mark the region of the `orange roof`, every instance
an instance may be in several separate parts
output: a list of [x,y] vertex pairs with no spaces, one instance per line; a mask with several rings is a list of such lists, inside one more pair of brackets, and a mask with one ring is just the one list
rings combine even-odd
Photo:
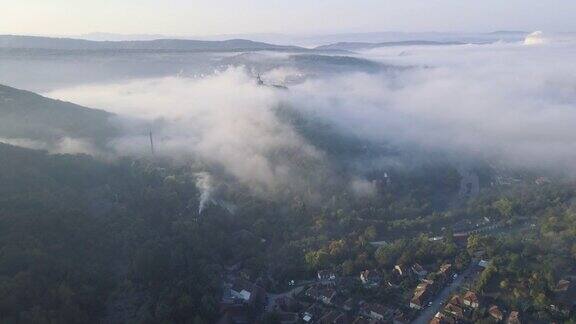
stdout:
[[567,280],[560,280],[557,285],[556,290],[559,291],[567,291],[569,287],[571,282]]
[[452,265],[450,264],[443,264],[442,266],[441,264],[440,271],[442,273],[444,273],[451,269]]
[[463,303],[461,297],[459,295],[455,295],[450,299],[449,303],[458,306],[462,306]]
[[501,310],[500,310],[498,306],[494,305],[490,307],[488,313],[493,317],[502,320],[503,318],[503,314]]
[[517,322],[519,322],[519,312],[517,311],[512,311],[509,316],[508,320],[509,322],[512,321],[516,323]]
[[471,292],[473,291],[470,291],[466,292],[463,298],[463,299],[468,301],[471,302],[478,302],[478,298],[476,294],[477,293]]
[[447,312],[452,314],[458,318],[463,318],[464,316],[462,308],[453,304],[449,303],[450,304],[447,304],[444,310]]

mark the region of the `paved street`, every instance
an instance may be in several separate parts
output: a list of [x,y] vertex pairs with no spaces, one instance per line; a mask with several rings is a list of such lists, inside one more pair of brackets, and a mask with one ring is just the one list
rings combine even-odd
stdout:
[[470,278],[473,272],[474,266],[478,263],[478,259],[473,259],[467,269],[455,280],[443,289],[432,301],[432,306],[428,307],[421,311],[420,315],[411,323],[416,324],[428,324],[430,321],[441,308],[444,302],[466,282],[471,280],[474,278]]

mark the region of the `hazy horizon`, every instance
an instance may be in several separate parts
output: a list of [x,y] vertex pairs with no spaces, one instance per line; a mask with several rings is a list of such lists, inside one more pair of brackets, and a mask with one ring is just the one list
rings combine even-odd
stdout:
[[362,1],[358,3],[351,3],[341,0],[326,2],[307,3],[300,0],[287,3],[279,1],[238,3],[230,0],[216,2],[198,1],[191,3],[180,0],[172,0],[163,2],[126,0],[121,3],[110,1],[83,1],[57,0],[48,2],[36,0],[23,0],[3,7],[4,16],[0,23],[0,34],[14,34],[56,36],[98,33],[153,35],[166,35],[182,37],[199,37],[244,34],[322,35],[331,34],[379,32],[487,32],[505,30],[568,32],[576,30],[576,21],[571,13],[576,12],[576,3],[560,0],[543,2],[514,0],[504,3],[494,0],[472,3],[450,0],[424,2],[413,0],[400,2],[392,1]]

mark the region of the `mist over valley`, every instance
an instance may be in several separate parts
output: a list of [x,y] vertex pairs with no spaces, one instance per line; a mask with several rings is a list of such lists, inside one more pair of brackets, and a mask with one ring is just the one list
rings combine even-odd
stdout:
[[233,33],[201,37],[165,36],[161,33],[141,34],[89,33],[73,37],[0,35],[0,322],[15,323],[485,323],[493,321],[512,323],[569,323],[575,320],[576,234],[576,60],[576,35],[568,32],[512,31],[485,32],[351,32],[341,33]]

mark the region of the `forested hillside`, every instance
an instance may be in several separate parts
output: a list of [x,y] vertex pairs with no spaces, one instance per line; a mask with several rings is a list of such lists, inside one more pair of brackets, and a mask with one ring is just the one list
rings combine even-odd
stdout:
[[[50,322],[85,323],[98,321],[152,323],[164,321],[179,323],[210,323],[216,320],[224,274],[231,265],[242,264],[242,277],[259,282],[271,291],[282,291],[289,280],[311,278],[317,269],[338,269],[345,275],[353,275],[364,269],[379,267],[386,269],[397,263],[439,264],[443,260],[457,259],[461,267],[468,263],[468,257],[450,240],[434,243],[427,239],[456,221],[487,216],[498,222],[518,223],[520,217],[542,225],[542,236],[536,235],[524,244],[539,244],[546,249],[561,244],[569,249],[574,240],[567,234],[572,220],[569,202],[574,193],[571,186],[530,186],[516,190],[495,190],[459,207],[435,207],[430,200],[443,177],[433,180],[441,169],[430,169],[413,175],[391,172],[392,182],[379,184],[378,199],[355,198],[345,191],[317,205],[307,205],[296,194],[289,200],[265,201],[232,183],[220,196],[236,206],[232,213],[214,202],[199,216],[195,167],[175,167],[165,162],[124,159],[113,162],[102,162],[85,155],[50,155],[44,152],[0,145],[0,312],[3,321],[21,323],[45,323]],[[485,248],[495,261],[493,275],[484,279],[483,287],[491,287],[492,280],[506,281],[508,285],[520,279],[514,272],[551,271],[549,284],[559,275],[560,268],[538,269],[549,262],[573,262],[552,259],[545,263],[531,263],[535,270],[498,267],[521,247],[508,247],[513,241],[494,242]],[[394,243],[377,249],[367,242],[384,239]],[[529,248],[521,258],[535,260],[537,249]],[[383,291],[379,299],[396,298]],[[545,300],[537,293],[535,307]],[[498,253],[506,245],[506,254]]]
[[366,236],[363,240],[376,238],[375,228],[365,224],[361,217],[374,217],[370,207],[354,207],[361,202],[346,193],[330,199],[328,206],[306,206],[296,195],[289,201],[263,201],[238,187],[227,190],[226,198],[238,205],[234,215],[213,204],[202,215],[198,215],[198,192],[192,167],[179,167],[128,159],[109,163],[98,161],[88,155],[55,155],[1,144],[0,149],[0,267],[1,275],[0,306],[3,320],[19,322],[43,322],[50,321],[83,323],[101,319],[123,322],[130,319],[139,322],[165,320],[180,322],[196,317],[210,323],[215,318],[224,267],[240,262],[244,265],[247,277],[255,279],[271,272],[272,285],[284,285],[286,278],[306,278],[319,264],[305,256],[306,251],[342,237]]
[[126,312],[137,322],[161,318],[176,321],[185,317],[213,318],[218,278],[218,264],[222,260],[218,251],[225,243],[216,224],[205,224],[203,230],[199,230],[199,224],[186,214],[196,193],[194,185],[185,181],[173,181],[149,165],[135,161],[121,161],[111,164],[104,164],[86,156],[55,155],[0,145],[0,305],[2,322],[27,323],[86,323],[109,317],[121,316],[120,321],[128,320],[113,307],[117,299],[122,299],[120,307],[132,307],[133,311]]
[[67,137],[86,139],[102,144],[105,140],[116,136],[120,131],[109,121],[114,115],[101,110],[90,109],[70,103],[46,98],[31,92],[0,85],[0,138],[22,138],[47,142],[52,142]]

